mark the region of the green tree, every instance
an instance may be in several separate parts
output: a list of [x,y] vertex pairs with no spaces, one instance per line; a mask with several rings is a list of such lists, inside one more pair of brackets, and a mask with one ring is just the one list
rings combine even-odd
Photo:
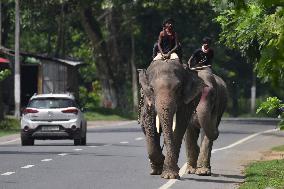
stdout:
[[[284,32],[284,15],[283,2],[281,5],[281,1],[271,1],[271,2],[263,0],[252,0],[245,3],[240,3],[235,6],[230,6],[222,10],[219,10],[219,15],[216,20],[221,25],[222,31],[220,35],[220,41],[230,48],[237,49],[253,63],[255,63],[255,68],[259,77],[263,79],[264,82],[270,82],[275,86],[279,87],[284,79],[284,74],[282,70],[284,69],[284,53],[283,55],[284,40],[283,36]],[[239,6],[240,4],[244,6]]]

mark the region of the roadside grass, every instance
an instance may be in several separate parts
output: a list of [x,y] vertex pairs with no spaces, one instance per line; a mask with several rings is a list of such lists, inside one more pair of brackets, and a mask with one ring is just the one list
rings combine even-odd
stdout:
[[20,124],[19,120],[13,117],[7,116],[4,120],[0,121],[0,137],[13,134],[18,133],[19,133],[20,129],[18,128],[20,128]]
[[84,112],[85,118],[89,121],[99,121],[104,120],[113,121],[118,120],[116,121],[127,120],[132,120],[137,118],[136,113],[130,112],[124,112],[120,110],[116,109],[115,109],[97,108],[97,109],[90,111],[88,111]]
[[[284,187],[284,159],[279,159],[281,160],[274,160],[257,162],[253,163],[246,168],[245,171],[245,183],[240,186],[240,189],[255,189],[264,188],[283,189]],[[284,144],[283,146],[278,146],[271,149],[274,151],[284,151]]]
[[284,151],[284,145],[280,146],[278,146],[271,149],[274,151]]

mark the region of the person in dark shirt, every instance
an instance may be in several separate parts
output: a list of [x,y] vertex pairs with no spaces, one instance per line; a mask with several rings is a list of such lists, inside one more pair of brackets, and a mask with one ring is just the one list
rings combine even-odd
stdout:
[[208,66],[206,67],[211,67],[212,65],[212,60],[214,56],[214,52],[212,48],[210,48],[211,40],[212,39],[208,37],[204,37],[203,40],[202,47],[195,50],[193,54],[190,58],[188,62],[189,69],[190,68],[197,67]]
[[154,45],[153,57],[155,55],[157,51],[156,51],[158,48],[158,52],[154,59],[154,60],[161,59],[172,59],[179,58],[176,53],[177,48],[178,50],[179,44],[177,34],[174,30],[173,23],[174,21],[171,19],[166,19],[163,23],[163,30],[160,32],[157,44],[157,48],[156,49]]

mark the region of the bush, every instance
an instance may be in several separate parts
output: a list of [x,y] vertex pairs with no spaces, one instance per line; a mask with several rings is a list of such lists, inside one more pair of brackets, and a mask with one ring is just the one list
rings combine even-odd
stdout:
[[81,86],[79,89],[79,97],[80,105],[85,108],[89,111],[94,110],[98,107],[99,107],[101,99],[100,94],[100,87],[98,82],[97,81],[92,83],[92,87],[91,91],[89,91],[84,87]]
[[262,111],[264,111],[269,115],[274,114],[278,115],[276,116],[282,119],[281,120],[279,124],[280,129],[284,129],[284,104],[276,97],[268,97],[265,103],[264,101],[257,110],[257,114],[258,113]]

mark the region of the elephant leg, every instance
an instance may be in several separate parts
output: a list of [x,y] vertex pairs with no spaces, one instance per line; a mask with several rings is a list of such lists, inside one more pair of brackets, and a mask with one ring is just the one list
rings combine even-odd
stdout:
[[147,149],[149,157],[151,167],[152,171],[149,173],[152,175],[159,175],[162,173],[164,161],[165,158],[163,154],[162,155],[162,150],[160,146],[160,136],[156,136],[154,137],[147,137]]
[[213,140],[211,140],[205,135],[202,141],[201,146],[200,152],[197,163],[197,168],[195,174],[204,176],[208,176],[211,175],[211,168],[210,164],[211,154],[213,144]]
[[155,127],[155,117],[153,109],[154,108],[144,107],[142,113],[142,129],[146,137],[147,148],[148,156],[152,170],[150,173],[152,175],[160,175],[162,172],[165,157],[162,153],[162,150],[160,144],[160,134],[156,132]]
[[[180,178],[179,173],[179,168],[177,164],[180,150],[184,134],[188,125],[189,120],[187,120],[188,113],[186,107],[180,107],[176,113],[176,127],[174,131],[172,133],[172,130],[168,131],[163,130],[164,138],[171,138],[174,140],[172,141],[165,141],[167,153],[163,169],[163,172],[161,176],[162,178],[171,179],[178,179]],[[170,153],[173,151],[175,153]],[[165,136],[165,135],[169,135],[170,136]]]
[[187,118],[188,115],[186,109],[180,108],[177,113],[176,124],[177,125],[175,130],[174,131],[174,137],[176,148],[176,154],[178,160],[179,156],[179,155],[182,142],[183,138],[189,124],[189,120]]
[[200,149],[198,144],[198,140],[200,131],[200,129],[196,127],[191,125],[187,129],[185,137],[186,154],[187,158],[187,173],[190,174],[194,174],[196,170],[197,165],[197,161]]

